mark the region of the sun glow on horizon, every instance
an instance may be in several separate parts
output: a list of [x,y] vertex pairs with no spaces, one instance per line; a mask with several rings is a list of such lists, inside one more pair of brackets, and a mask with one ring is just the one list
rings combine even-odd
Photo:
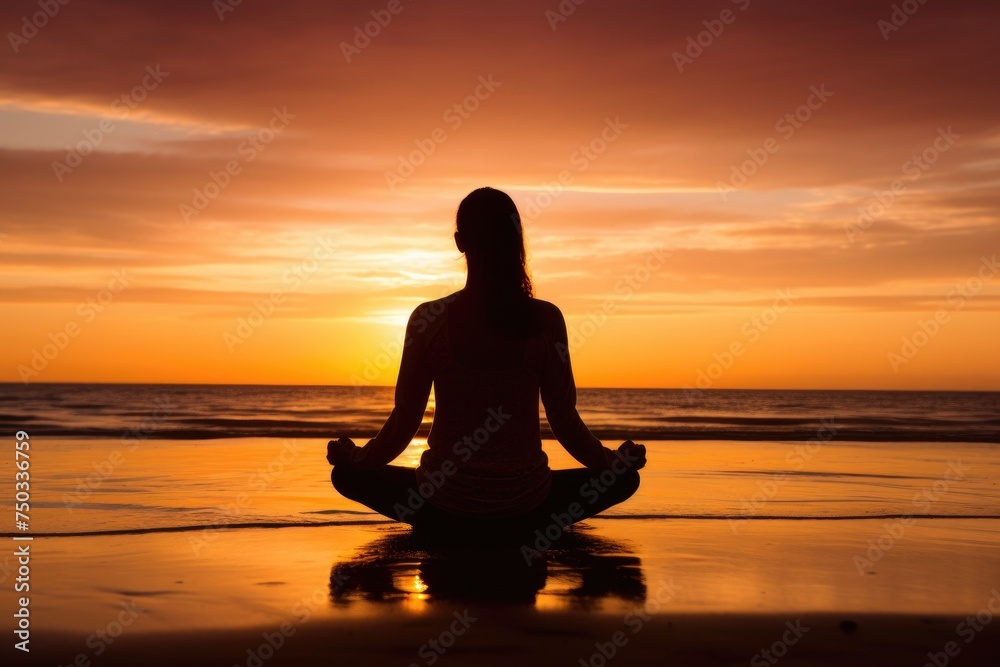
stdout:
[[[887,43],[874,28],[877,7],[847,4],[837,15],[796,4],[811,33],[806,43],[784,2],[754,9],[681,73],[670,57],[702,24],[704,7],[587,6],[554,32],[534,5],[427,7],[404,14],[351,63],[330,55],[330,35],[349,35],[363,13],[345,3],[309,7],[308,19],[273,6],[241,6],[218,28],[192,7],[115,9],[81,0],[80,20],[51,21],[22,53],[0,54],[0,157],[5,206],[0,221],[0,298],[9,327],[0,350],[0,381],[207,382],[349,385],[375,368],[372,384],[393,385],[404,327],[414,306],[461,289],[466,267],[453,239],[456,206],[469,191],[487,184],[510,192],[521,212],[536,295],[564,310],[579,386],[821,388],[1000,389],[1000,219],[995,194],[1000,178],[999,92],[971,74],[997,64],[986,19],[995,7],[929,6]],[[830,96],[808,106],[821,79]]]

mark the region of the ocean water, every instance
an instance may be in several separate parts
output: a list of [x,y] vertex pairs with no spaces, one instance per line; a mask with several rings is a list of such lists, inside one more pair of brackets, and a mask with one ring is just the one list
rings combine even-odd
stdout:
[[[732,390],[610,389],[579,389],[578,410],[596,435],[601,438],[690,439],[810,439],[835,420],[838,440],[952,442],[1000,442],[1000,392]],[[119,437],[132,431],[149,439],[201,439],[247,437],[328,437],[330,433],[368,435],[377,432],[393,405],[392,387],[226,385],[39,384],[0,384],[0,428],[30,430],[34,435]],[[427,434],[434,412],[433,392],[419,436]]]
[[[654,521],[693,517],[716,520],[736,532],[745,522],[779,518],[822,519],[913,517],[922,522],[946,517],[999,518],[1000,506],[1000,393],[787,391],[713,391],[581,389],[578,403],[583,418],[610,447],[629,437],[648,445],[649,459],[638,494],[597,521],[633,518]],[[323,525],[383,520],[333,492],[324,453],[327,440],[347,434],[361,444],[378,430],[392,406],[392,388],[177,385],[0,385],[0,422],[11,440],[19,430],[31,435],[31,533],[38,535],[189,530],[193,541],[210,542],[219,531],[260,526]],[[434,410],[430,403],[424,427],[396,463],[416,466]],[[553,439],[543,443],[554,470],[577,465]],[[4,457],[1,497],[14,499],[14,454]]]

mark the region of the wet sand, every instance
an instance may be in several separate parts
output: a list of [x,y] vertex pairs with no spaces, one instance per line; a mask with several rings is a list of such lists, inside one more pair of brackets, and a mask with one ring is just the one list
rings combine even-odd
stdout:
[[35,539],[32,548],[31,657],[18,652],[12,664],[93,665],[505,665],[776,664],[924,665],[934,657],[956,665],[997,664],[1000,654],[1000,558],[1000,521],[991,519],[925,519],[904,527],[890,520],[750,520],[735,526],[726,520],[593,519],[530,562],[516,546],[502,551],[440,549],[414,538],[408,530],[385,524],[161,533]]

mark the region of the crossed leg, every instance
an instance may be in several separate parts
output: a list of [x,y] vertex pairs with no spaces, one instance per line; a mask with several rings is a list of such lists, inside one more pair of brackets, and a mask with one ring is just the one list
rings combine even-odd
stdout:
[[419,489],[415,468],[388,466],[372,471],[359,471],[343,466],[335,466],[331,474],[332,485],[342,495],[394,520],[408,523],[418,528],[441,529],[508,529],[533,530],[554,522],[569,524],[584,520],[626,500],[634,494],[640,483],[639,471],[630,470],[620,473],[608,470],[603,472],[582,468],[553,471],[550,493],[538,507],[520,516],[507,518],[473,517],[455,515],[426,502],[414,510],[409,504],[414,490]]

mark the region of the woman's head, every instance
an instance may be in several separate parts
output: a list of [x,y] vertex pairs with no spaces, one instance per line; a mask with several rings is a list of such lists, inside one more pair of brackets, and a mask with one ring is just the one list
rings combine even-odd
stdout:
[[480,188],[471,192],[457,208],[455,242],[464,254],[469,273],[469,281],[486,296],[487,319],[495,329],[518,335],[537,330],[538,326],[531,304],[533,292],[524,250],[524,234],[521,229],[521,218],[512,199],[504,193],[492,188]]
[[515,293],[522,296],[531,297],[534,293],[526,265],[526,256],[520,216],[512,199],[504,192],[488,187],[483,187],[474,191],[464,198],[458,209],[456,239],[459,249],[465,253],[469,270],[480,272],[487,291],[497,295]]

